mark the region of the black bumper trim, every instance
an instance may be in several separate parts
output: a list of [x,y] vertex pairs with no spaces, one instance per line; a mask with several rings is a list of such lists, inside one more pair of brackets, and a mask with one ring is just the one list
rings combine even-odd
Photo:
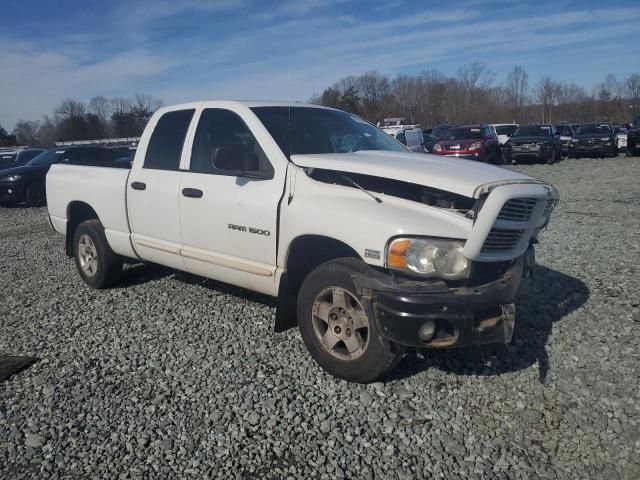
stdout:
[[[378,290],[363,289],[362,294],[369,316],[374,319],[379,330],[386,339],[401,345],[420,348],[441,348],[465,346],[473,344],[510,342],[513,331],[515,315],[513,301],[520,285],[524,272],[532,266],[533,256],[528,254],[518,259],[498,280],[480,286],[439,289],[430,292],[410,293],[398,289]],[[435,333],[429,338],[424,338],[424,331]]]

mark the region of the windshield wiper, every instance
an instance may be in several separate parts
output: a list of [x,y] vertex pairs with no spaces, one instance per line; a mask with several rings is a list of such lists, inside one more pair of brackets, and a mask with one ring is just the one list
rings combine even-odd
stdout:
[[335,172],[341,177],[349,183],[363,192],[372,198],[378,203],[382,203],[381,199],[359,185],[356,181],[349,177],[339,172]]

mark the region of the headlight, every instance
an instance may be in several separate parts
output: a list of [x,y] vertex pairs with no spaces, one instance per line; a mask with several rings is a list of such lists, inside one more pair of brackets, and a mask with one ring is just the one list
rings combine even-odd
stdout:
[[449,279],[457,279],[469,277],[470,262],[463,254],[464,241],[424,238],[397,238],[390,243],[387,252],[387,267],[407,271],[427,277],[437,277]]
[[4,181],[13,182],[19,180],[21,177],[21,175],[7,175],[9,176],[0,177],[0,180]]
[[574,138],[572,138],[571,141],[571,143],[577,143],[578,141],[578,139]]
[[481,143],[479,142],[474,142],[469,146],[469,150],[480,150],[482,147]]
[[603,139],[601,140],[604,145],[608,145],[611,144],[611,139],[609,138],[607,139]]
[[433,147],[432,151],[442,151],[442,147],[441,145],[436,143]]

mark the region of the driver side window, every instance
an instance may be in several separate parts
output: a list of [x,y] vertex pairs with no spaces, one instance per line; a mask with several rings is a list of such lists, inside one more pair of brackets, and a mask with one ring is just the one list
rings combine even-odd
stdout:
[[[236,175],[238,170],[229,170],[216,167],[214,163],[216,156],[222,147],[226,148],[227,156],[248,151],[252,155],[258,159],[259,171],[273,176],[273,168],[262,149],[250,130],[241,118],[234,112],[223,109],[205,109],[200,117],[194,140],[190,166],[190,172],[225,175]],[[233,164],[233,158],[229,158],[228,164]]]

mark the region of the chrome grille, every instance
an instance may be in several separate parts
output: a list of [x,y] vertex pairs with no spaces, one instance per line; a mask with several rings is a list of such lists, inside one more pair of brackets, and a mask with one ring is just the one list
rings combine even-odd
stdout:
[[517,246],[525,230],[516,230],[493,228],[487,237],[482,247],[481,251],[485,253],[498,252],[504,252],[512,250]]
[[535,209],[537,203],[537,199],[533,198],[515,198],[507,201],[502,208],[498,216],[498,220],[514,221],[527,222],[530,218],[534,209]]

